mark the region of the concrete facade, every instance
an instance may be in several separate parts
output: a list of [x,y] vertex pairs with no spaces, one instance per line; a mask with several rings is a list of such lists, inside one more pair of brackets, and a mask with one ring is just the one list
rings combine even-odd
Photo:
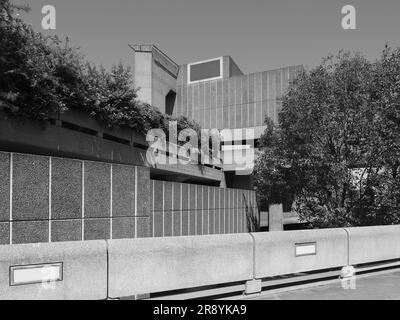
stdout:
[[[227,129],[256,128],[256,140],[264,130],[264,121],[267,116],[276,122],[281,107],[280,99],[287,89],[290,83],[303,68],[303,66],[290,66],[268,71],[244,74],[230,56],[225,56],[204,61],[205,63],[211,60],[220,61],[220,76],[210,80],[204,79],[191,82],[189,78],[191,63],[178,66],[155,46],[136,45],[132,47],[134,51],[135,85],[141,88],[139,92],[139,99],[158,107],[161,111],[165,112],[165,98],[170,90],[176,91],[176,99],[173,109],[173,115],[184,116],[197,122],[205,129]],[[193,65],[203,63],[201,61]]]
[[25,154],[0,152],[0,175],[3,179],[3,185],[0,195],[1,201],[0,244],[9,244],[35,243],[127,238],[144,237],[149,236],[150,214],[150,169],[142,166],[133,166]]
[[[167,110],[175,116],[183,116],[195,121],[204,129],[236,129],[234,136],[222,136],[223,145],[236,145],[235,151],[228,150],[220,152],[223,160],[235,153],[240,156],[244,149],[249,148],[254,150],[258,140],[265,130],[265,119],[269,118],[276,122],[281,108],[281,98],[286,91],[291,81],[295,79],[298,73],[303,70],[303,66],[291,66],[268,71],[244,74],[239,67],[230,56],[225,56],[187,64],[179,65],[178,69],[165,67],[160,64],[154,66],[158,49],[154,46],[140,46],[135,46],[135,66],[141,64],[136,68],[135,75],[136,85],[144,88],[141,94],[139,90],[139,98],[152,103],[163,111]],[[246,170],[237,165],[225,164],[222,169],[226,172],[241,172],[240,175],[249,175]],[[176,92],[176,98],[173,107],[165,107],[166,94],[171,91]],[[251,188],[251,181],[247,180],[241,187]],[[252,129],[250,138],[244,135],[245,129]],[[237,184],[227,182],[227,186],[232,187]],[[143,53],[143,48],[147,48],[148,54]],[[164,60],[173,61],[168,58],[163,54]],[[246,144],[242,144],[242,140],[247,140]],[[151,95],[147,88],[151,87]],[[234,183],[237,179],[231,179]]]
[[256,209],[255,191],[222,188],[202,185],[153,180],[150,179],[150,167],[127,165],[46,156],[0,152],[0,175],[2,183],[0,190],[0,244],[13,244],[132,238],[214,234],[247,232],[245,202]]
[[176,83],[178,76],[179,67],[166,55],[154,45],[134,45],[130,47],[134,50],[134,76],[135,86],[140,88],[138,93],[138,97],[140,100],[158,108],[162,113],[167,113],[166,102],[166,98],[169,92],[173,91],[176,95]]
[[253,208],[255,213],[257,210],[255,191],[223,188],[201,185],[180,183],[164,181],[152,180],[150,190],[150,236],[155,237],[220,234],[244,233],[248,232],[246,205]]
[[[178,115],[182,115],[195,120],[204,128],[212,129],[215,128],[220,129],[257,128],[258,136],[263,130],[265,117],[268,117],[277,122],[278,113],[281,107],[279,99],[286,90],[290,82],[295,78],[296,74],[302,68],[299,66],[295,66],[269,71],[259,72],[246,75],[242,74],[238,75],[233,75],[229,73],[220,80],[204,81],[193,84],[188,84],[187,79],[187,65],[183,65],[180,70],[180,74],[177,85],[177,101],[174,114]],[[224,60],[224,68],[228,68],[231,58],[227,57]]]

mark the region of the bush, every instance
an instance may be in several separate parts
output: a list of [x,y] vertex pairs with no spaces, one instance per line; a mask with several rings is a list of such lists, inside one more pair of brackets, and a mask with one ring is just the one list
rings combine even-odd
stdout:
[[194,122],[184,117],[174,118],[163,114],[155,108],[137,100],[137,91],[134,87],[130,68],[125,68],[121,63],[112,67],[110,72],[86,62],[83,56],[78,49],[70,47],[68,39],[64,42],[56,37],[45,37],[41,34],[36,32],[15,15],[16,11],[27,9],[13,5],[7,0],[0,0],[0,116],[5,117],[10,115],[26,117],[31,119],[46,120],[59,112],[64,112],[71,108],[77,108],[83,110],[109,127],[126,126],[144,134],[151,128],[168,128],[168,122],[172,120],[178,121],[178,127],[184,128],[189,127],[199,131],[199,126]]

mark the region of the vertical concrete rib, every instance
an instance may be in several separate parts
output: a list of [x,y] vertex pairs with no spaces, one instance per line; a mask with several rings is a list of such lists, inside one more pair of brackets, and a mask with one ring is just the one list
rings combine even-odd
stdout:
[[52,223],[52,210],[51,206],[52,202],[52,157],[49,157],[49,180],[48,203],[48,213],[49,217],[48,234],[48,242],[53,242],[51,241]]
[[113,239],[113,164],[111,164],[110,171],[110,214],[109,212],[110,220],[110,239]]
[[82,211],[81,220],[81,234],[82,242],[84,239],[84,226],[85,208],[85,163],[86,162],[82,161],[82,171],[81,184],[82,188],[81,192],[82,194],[81,201],[82,199],[81,207]]
[[9,229],[10,235],[10,244],[12,244],[13,220],[13,162],[14,154],[10,152],[9,169],[10,178],[9,181],[10,183],[9,188],[10,186],[9,195],[10,199],[8,200],[10,201],[9,208],[9,217],[10,225]]

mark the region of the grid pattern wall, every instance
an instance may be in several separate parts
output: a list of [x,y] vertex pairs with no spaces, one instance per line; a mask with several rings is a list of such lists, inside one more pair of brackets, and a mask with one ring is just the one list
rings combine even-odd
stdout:
[[137,166],[130,166],[43,156],[0,152],[0,238],[0,244],[9,244],[88,240],[118,238],[131,238],[148,236],[149,228],[149,199],[150,177],[149,168]]
[[215,128],[219,129],[232,128],[246,128],[263,126],[265,117],[269,117],[276,122],[281,106],[279,99],[287,89],[290,83],[303,68],[302,66],[293,66],[280,69],[233,77],[219,80],[202,82],[189,85],[185,84],[178,86],[176,104],[174,110],[174,115],[182,115],[197,121],[203,128]]
[[255,192],[249,190],[229,189],[207,186],[152,180],[150,189],[151,197],[150,235],[154,237],[163,237],[197,235],[238,233],[247,233],[246,205],[251,206],[255,213],[257,210]]

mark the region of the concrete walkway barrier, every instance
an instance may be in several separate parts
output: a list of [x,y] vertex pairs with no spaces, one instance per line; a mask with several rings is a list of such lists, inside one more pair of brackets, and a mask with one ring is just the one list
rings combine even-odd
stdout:
[[13,245],[0,246],[0,299],[13,300],[17,299],[42,300],[66,300],[107,299],[107,253],[106,240],[95,241],[52,243]]
[[249,234],[234,234],[230,235],[199,236],[174,238],[147,238],[131,240],[109,240],[109,297],[114,298],[131,296],[135,295],[212,285],[253,279],[253,240]]
[[257,279],[274,276],[339,267],[347,266],[348,250],[348,244],[346,231],[342,229],[325,229],[323,230],[308,230],[258,233],[253,233],[255,244],[255,266],[254,274]]
[[353,265],[395,259],[400,259],[400,225],[395,226],[380,226],[366,227],[346,228],[349,235],[349,264]]

